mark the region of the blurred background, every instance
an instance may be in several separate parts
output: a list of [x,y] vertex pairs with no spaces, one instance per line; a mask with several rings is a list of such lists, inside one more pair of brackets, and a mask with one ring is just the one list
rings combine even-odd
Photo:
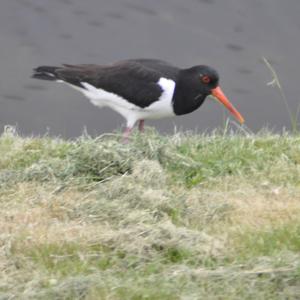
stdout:
[[[1,0],[0,7],[0,130],[7,124],[17,125],[19,133],[26,135],[47,133],[69,138],[79,136],[86,127],[89,134],[95,135],[111,131],[123,125],[124,121],[119,115],[108,109],[96,109],[84,96],[64,85],[30,79],[32,68],[42,64],[57,65],[64,63],[95,63],[104,64],[128,58],[156,58],[166,60],[181,67],[187,67],[198,64],[209,64],[220,72],[222,88],[231,101],[245,117],[247,126],[254,132],[265,126],[275,130],[290,127],[289,115],[277,89],[266,84],[273,79],[270,72],[262,61],[262,57],[266,57],[274,67],[278,75],[291,110],[295,113],[299,105],[300,77],[300,37],[300,0],[226,0],[106,0]],[[216,102],[207,100],[201,108],[189,115],[145,123],[154,126],[162,132],[173,132],[175,127],[181,130],[189,130],[206,131],[222,125],[224,121],[223,107]]]

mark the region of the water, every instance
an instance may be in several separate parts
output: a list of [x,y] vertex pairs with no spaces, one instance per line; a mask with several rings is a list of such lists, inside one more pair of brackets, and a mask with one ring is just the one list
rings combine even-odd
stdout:
[[[107,109],[98,109],[93,106],[79,93],[63,85],[30,79],[32,68],[42,64],[58,65],[62,63],[95,63],[104,64],[127,58],[156,58],[163,59],[182,67],[186,67],[198,64],[209,64],[220,72],[222,88],[232,102],[245,117],[247,126],[255,132],[265,125],[276,130],[291,126],[287,111],[278,91],[274,88],[266,85],[272,79],[269,71],[261,60],[262,55],[267,57],[277,72],[292,111],[296,111],[299,104],[300,53],[299,49],[300,43],[299,33],[300,27],[300,2],[296,0],[283,1],[279,0],[230,0],[226,1],[208,0],[108,0],[1,0],[0,7],[0,130],[7,124],[17,125],[21,134],[50,134],[71,137],[80,135],[85,127],[90,134],[98,134],[119,128],[124,122],[120,116]],[[176,118],[150,122],[163,132],[172,132],[175,126],[183,130],[192,129],[202,131],[222,125],[224,112],[219,104],[208,99],[201,108],[192,114]]]

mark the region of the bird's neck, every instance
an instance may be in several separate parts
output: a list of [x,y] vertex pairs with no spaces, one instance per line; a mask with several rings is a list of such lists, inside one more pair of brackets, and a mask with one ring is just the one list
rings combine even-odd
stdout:
[[206,94],[202,94],[201,91],[194,86],[189,81],[184,78],[179,77],[176,84],[173,97],[173,109],[175,114],[177,115],[181,115],[190,113],[200,107],[201,105],[204,101],[207,95]]

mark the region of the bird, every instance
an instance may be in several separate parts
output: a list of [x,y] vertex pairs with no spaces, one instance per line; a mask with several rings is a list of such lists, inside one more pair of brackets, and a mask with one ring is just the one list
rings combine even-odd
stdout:
[[162,60],[154,59],[128,59],[105,65],[93,64],[63,64],[59,66],[40,66],[34,69],[33,78],[63,83],[81,92],[97,107],[109,107],[124,117],[126,121],[126,127],[123,134],[123,140],[126,144],[132,131],[137,122],[139,131],[144,132],[144,121],[148,119],[157,119],[188,114],[199,108],[203,103],[207,96],[211,95],[224,105],[235,118],[243,125],[245,119],[230,102],[219,85],[219,75],[215,69],[206,65],[197,65],[186,68],[180,68]]

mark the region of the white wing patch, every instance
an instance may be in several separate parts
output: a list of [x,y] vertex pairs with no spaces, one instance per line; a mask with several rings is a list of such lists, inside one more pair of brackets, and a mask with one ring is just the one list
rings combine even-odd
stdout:
[[147,107],[143,108],[140,107],[131,103],[122,97],[110,92],[108,92],[102,89],[99,89],[90,84],[86,82],[80,82],[84,88],[81,88],[73,85],[69,85],[83,93],[86,97],[90,99],[91,103],[99,107],[107,106],[114,110],[123,116],[127,121],[127,126],[132,127],[138,120],[145,119],[156,119],[175,115],[173,109],[172,100],[175,88],[175,82],[172,80],[161,77],[157,83],[161,87],[163,91],[159,99]]

